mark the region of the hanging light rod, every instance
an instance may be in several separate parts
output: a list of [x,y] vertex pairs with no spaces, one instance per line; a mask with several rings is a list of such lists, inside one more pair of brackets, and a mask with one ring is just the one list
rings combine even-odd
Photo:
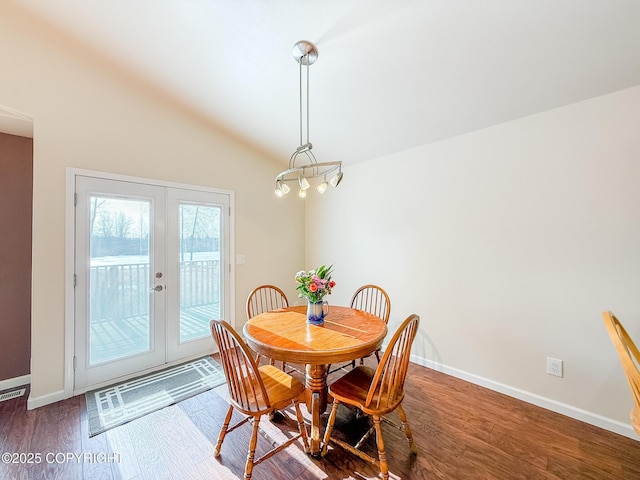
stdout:
[[[299,64],[300,110],[300,144],[290,157],[288,169],[279,173],[276,178],[275,194],[280,198],[292,190],[288,183],[297,183],[299,187],[299,197],[305,198],[307,190],[311,187],[309,180],[322,177],[323,181],[317,185],[316,190],[320,193],[324,193],[330,185],[336,188],[344,176],[341,170],[342,162],[338,161],[319,163],[312,152],[313,145],[309,142],[309,67],[318,59],[318,51],[314,44],[304,40],[296,43],[293,48],[293,56]],[[304,109],[303,94],[303,64],[306,68],[306,109]],[[306,111],[306,136],[305,143],[303,143],[303,111]],[[304,163],[295,165],[299,156]],[[327,182],[327,176],[333,175],[331,180]]]

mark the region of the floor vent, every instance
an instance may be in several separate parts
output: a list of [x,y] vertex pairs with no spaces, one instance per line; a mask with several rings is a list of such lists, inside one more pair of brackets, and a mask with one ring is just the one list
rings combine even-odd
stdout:
[[0,394],[0,402],[8,400],[22,396],[25,394],[26,390],[27,389],[23,388],[21,389],[8,392],[7,392]]

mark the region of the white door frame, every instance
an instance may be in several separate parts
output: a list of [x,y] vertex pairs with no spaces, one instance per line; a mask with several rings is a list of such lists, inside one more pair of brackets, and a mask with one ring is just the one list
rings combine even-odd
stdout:
[[[74,199],[76,176],[86,176],[114,180],[155,185],[165,187],[209,192],[229,195],[230,214],[229,218],[229,250],[227,271],[229,278],[229,285],[228,320],[235,329],[235,266],[232,260],[235,256],[235,229],[234,224],[235,210],[234,191],[158,180],[68,167],[66,171],[66,202],[65,225],[65,325],[64,388],[64,398],[69,398],[83,391],[74,391],[74,346],[75,309],[74,288],[74,268],[75,256],[74,252],[75,238],[75,212]],[[150,372],[172,365],[170,363],[149,370]],[[130,375],[130,377],[137,376],[140,372]]]

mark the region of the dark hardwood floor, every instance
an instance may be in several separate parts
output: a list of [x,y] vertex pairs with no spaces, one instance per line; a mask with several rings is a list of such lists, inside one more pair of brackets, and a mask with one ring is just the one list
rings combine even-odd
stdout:
[[[404,434],[385,423],[383,427],[392,479],[594,479],[640,479],[640,442],[620,436],[423,367],[412,365],[409,371],[404,404],[419,452],[417,457],[411,458]],[[88,437],[84,395],[30,411],[26,411],[26,396],[0,403],[0,479],[93,479],[242,479],[251,426],[247,424],[227,436],[219,458],[214,458],[212,452],[227,406],[225,385],[92,438]],[[366,479],[380,476],[376,468],[338,448],[330,449],[325,459],[315,459],[305,454],[297,443],[254,468],[254,478],[258,480],[321,479]],[[344,408],[336,424],[346,438],[366,427],[366,419]],[[268,436],[277,440],[295,430],[295,424],[287,419],[271,423],[265,417],[260,424]],[[270,445],[262,435],[258,441],[258,456]],[[372,454],[376,449],[371,438],[366,445]]]

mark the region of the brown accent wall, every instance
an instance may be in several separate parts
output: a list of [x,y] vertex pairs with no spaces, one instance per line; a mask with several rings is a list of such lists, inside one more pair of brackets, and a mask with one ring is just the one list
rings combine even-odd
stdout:
[[29,374],[30,370],[31,336],[31,260],[33,172],[33,139],[0,133],[0,381]]

